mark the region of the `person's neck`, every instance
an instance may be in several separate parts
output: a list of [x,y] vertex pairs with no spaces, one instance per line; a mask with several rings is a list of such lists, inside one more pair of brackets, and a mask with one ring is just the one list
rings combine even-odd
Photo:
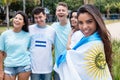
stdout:
[[14,32],[19,33],[21,30],[22,29],[13,29]]
[[60,25],[64,26],[65,25],[66,25],[68,20],[66,19],[61,21],[60,20]]
[[45,24],[39,25],[38,23],[39,27],[45,27],[47,25]]

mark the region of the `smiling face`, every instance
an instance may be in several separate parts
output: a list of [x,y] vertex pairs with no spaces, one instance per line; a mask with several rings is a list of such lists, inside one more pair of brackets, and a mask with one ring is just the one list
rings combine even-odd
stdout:
[[56,11],[56,15],[59,20],[59,21],[63,21],[66,20],[66,19],[68,15],[68,9],[65,7],[61,5],[59,5],[58,7],[57,5]]
[[25,23],[24,24],[24,19],[22,15],[21,14],[17,14],[13,19],[13,22],[14,30],[21,30],[23,26]]
[[73,28],[77,28],[78,26],[77,13],[78,12],[73,12],[71,15],[71,20],[70,18],[71,24],[71,25]]
[[40,26],[43,27],[41,26],[45,26],[46,15],[41,12],[42,13],[36,14],[34,14],[34,18],[36,23]]
[[88,13],[87,12],[83,13],[80,13],[78,16],[78,21],[79,27],[82,32],[85,36],[89,36],[93,34],[96,30],[97,26],[96,25],[95,19]]

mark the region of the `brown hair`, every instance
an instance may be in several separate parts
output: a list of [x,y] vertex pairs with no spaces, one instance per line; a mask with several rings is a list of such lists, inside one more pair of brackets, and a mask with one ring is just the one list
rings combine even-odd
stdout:
[[27,14],[22,11],[17,11],[17,12],[14,17],[18,14],[19,14],[23,17],[24,21],[24,26],[23,24],[22,30],[26,32],[29,32],[28,27],[29,23],[28,25],[28,18]]
[[106,27],[101,15],[100,11],[94,6],[89,4],[88,4],[81,6],[78,10],[78,17],[79,15],[79,14],[83,13],[87,13],[86,12],[90,14],[92,17],[93,15],[93,17],[95,20],[97,24],[97,30],[101,38],[103,43],[104,43],[104,47],[106,59],[106,61],[111,72],[112,62],[112,51],[111,40],[111,36],[109,32]]
[[[75,10],[71,11],[71,12],[69,16],[70,16],[69,19],[70,17],[70,22],[71,24],[71,19],[73,16],[71,15],[75,12],[76,14],[77,12],[78,11]],[[71,26],[73,30],[74,28],[74,32],[78,30],[80,30],[78,26],[77,27],[73,26],[72,27],[72,23]]]
[[34,14],[37,15],[41,13],[45,14],[45,9],[42,7],[35,7],[32,11],[33,16]]
[[63,6],[67,8],[68,9],[67,3],[63,2],[59,2],[57,6]]

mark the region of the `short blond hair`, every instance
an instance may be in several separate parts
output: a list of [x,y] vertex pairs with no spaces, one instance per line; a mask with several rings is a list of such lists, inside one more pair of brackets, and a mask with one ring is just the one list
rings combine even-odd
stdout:
[[63,2],[59,2],[57,6],[57,7],[60,6],[66,7],[68,10],[68,6],[67,3]]

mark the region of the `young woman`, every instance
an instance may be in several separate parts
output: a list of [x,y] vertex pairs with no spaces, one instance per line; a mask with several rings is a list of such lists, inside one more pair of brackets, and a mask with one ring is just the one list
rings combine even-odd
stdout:
[[[28,19],[26,14],[21,11],[18,11],[14,17],[13,20],[13,28],[12,30],[8,30],[2,33],[0,37],[0,46],[1,44],[0,49],[0,76],[1,80],[3,80],[3,76],[4,76],[4,80],[16,80],[16,76],[18,76],[18,80],[28,80],[30,74],[31,68],[30,55],[30,51],[29,53],[28,49],[30,46],[30,36],[28,32]],[[6,55],[6,56],[4,59],[3,56],[5,53]],[[4,69],[3,67],[4,64]]]
[[78,9],[78,21],[79,27],[82,32],[84,35],[84,37],[70,50],[68,50],[61,55],[59,57],[56,63],[56,66],[54,67],[55,71],[59,74],[61,80],[112,80],[111,73],[110,75],[111,63],[111,56],[112,52],[110,39],[110,35],[106,28],[103,20],[99,11],[95,6],[87,4],[82,6]]
[[72,11],[70,14],[70,21],[72,29],[74,32],[78,30],[79,30],[77,17],[77,11]]
[[[83,35],[79,28],[78,23],[77,15],[77,11],[72,11],[70,14],[70,22],[72,29],[69,35],[68,39],[67,48],[68,50],[72,48],[83,36]],[[72,43],[72,44],[71,45],[71,43]]]

